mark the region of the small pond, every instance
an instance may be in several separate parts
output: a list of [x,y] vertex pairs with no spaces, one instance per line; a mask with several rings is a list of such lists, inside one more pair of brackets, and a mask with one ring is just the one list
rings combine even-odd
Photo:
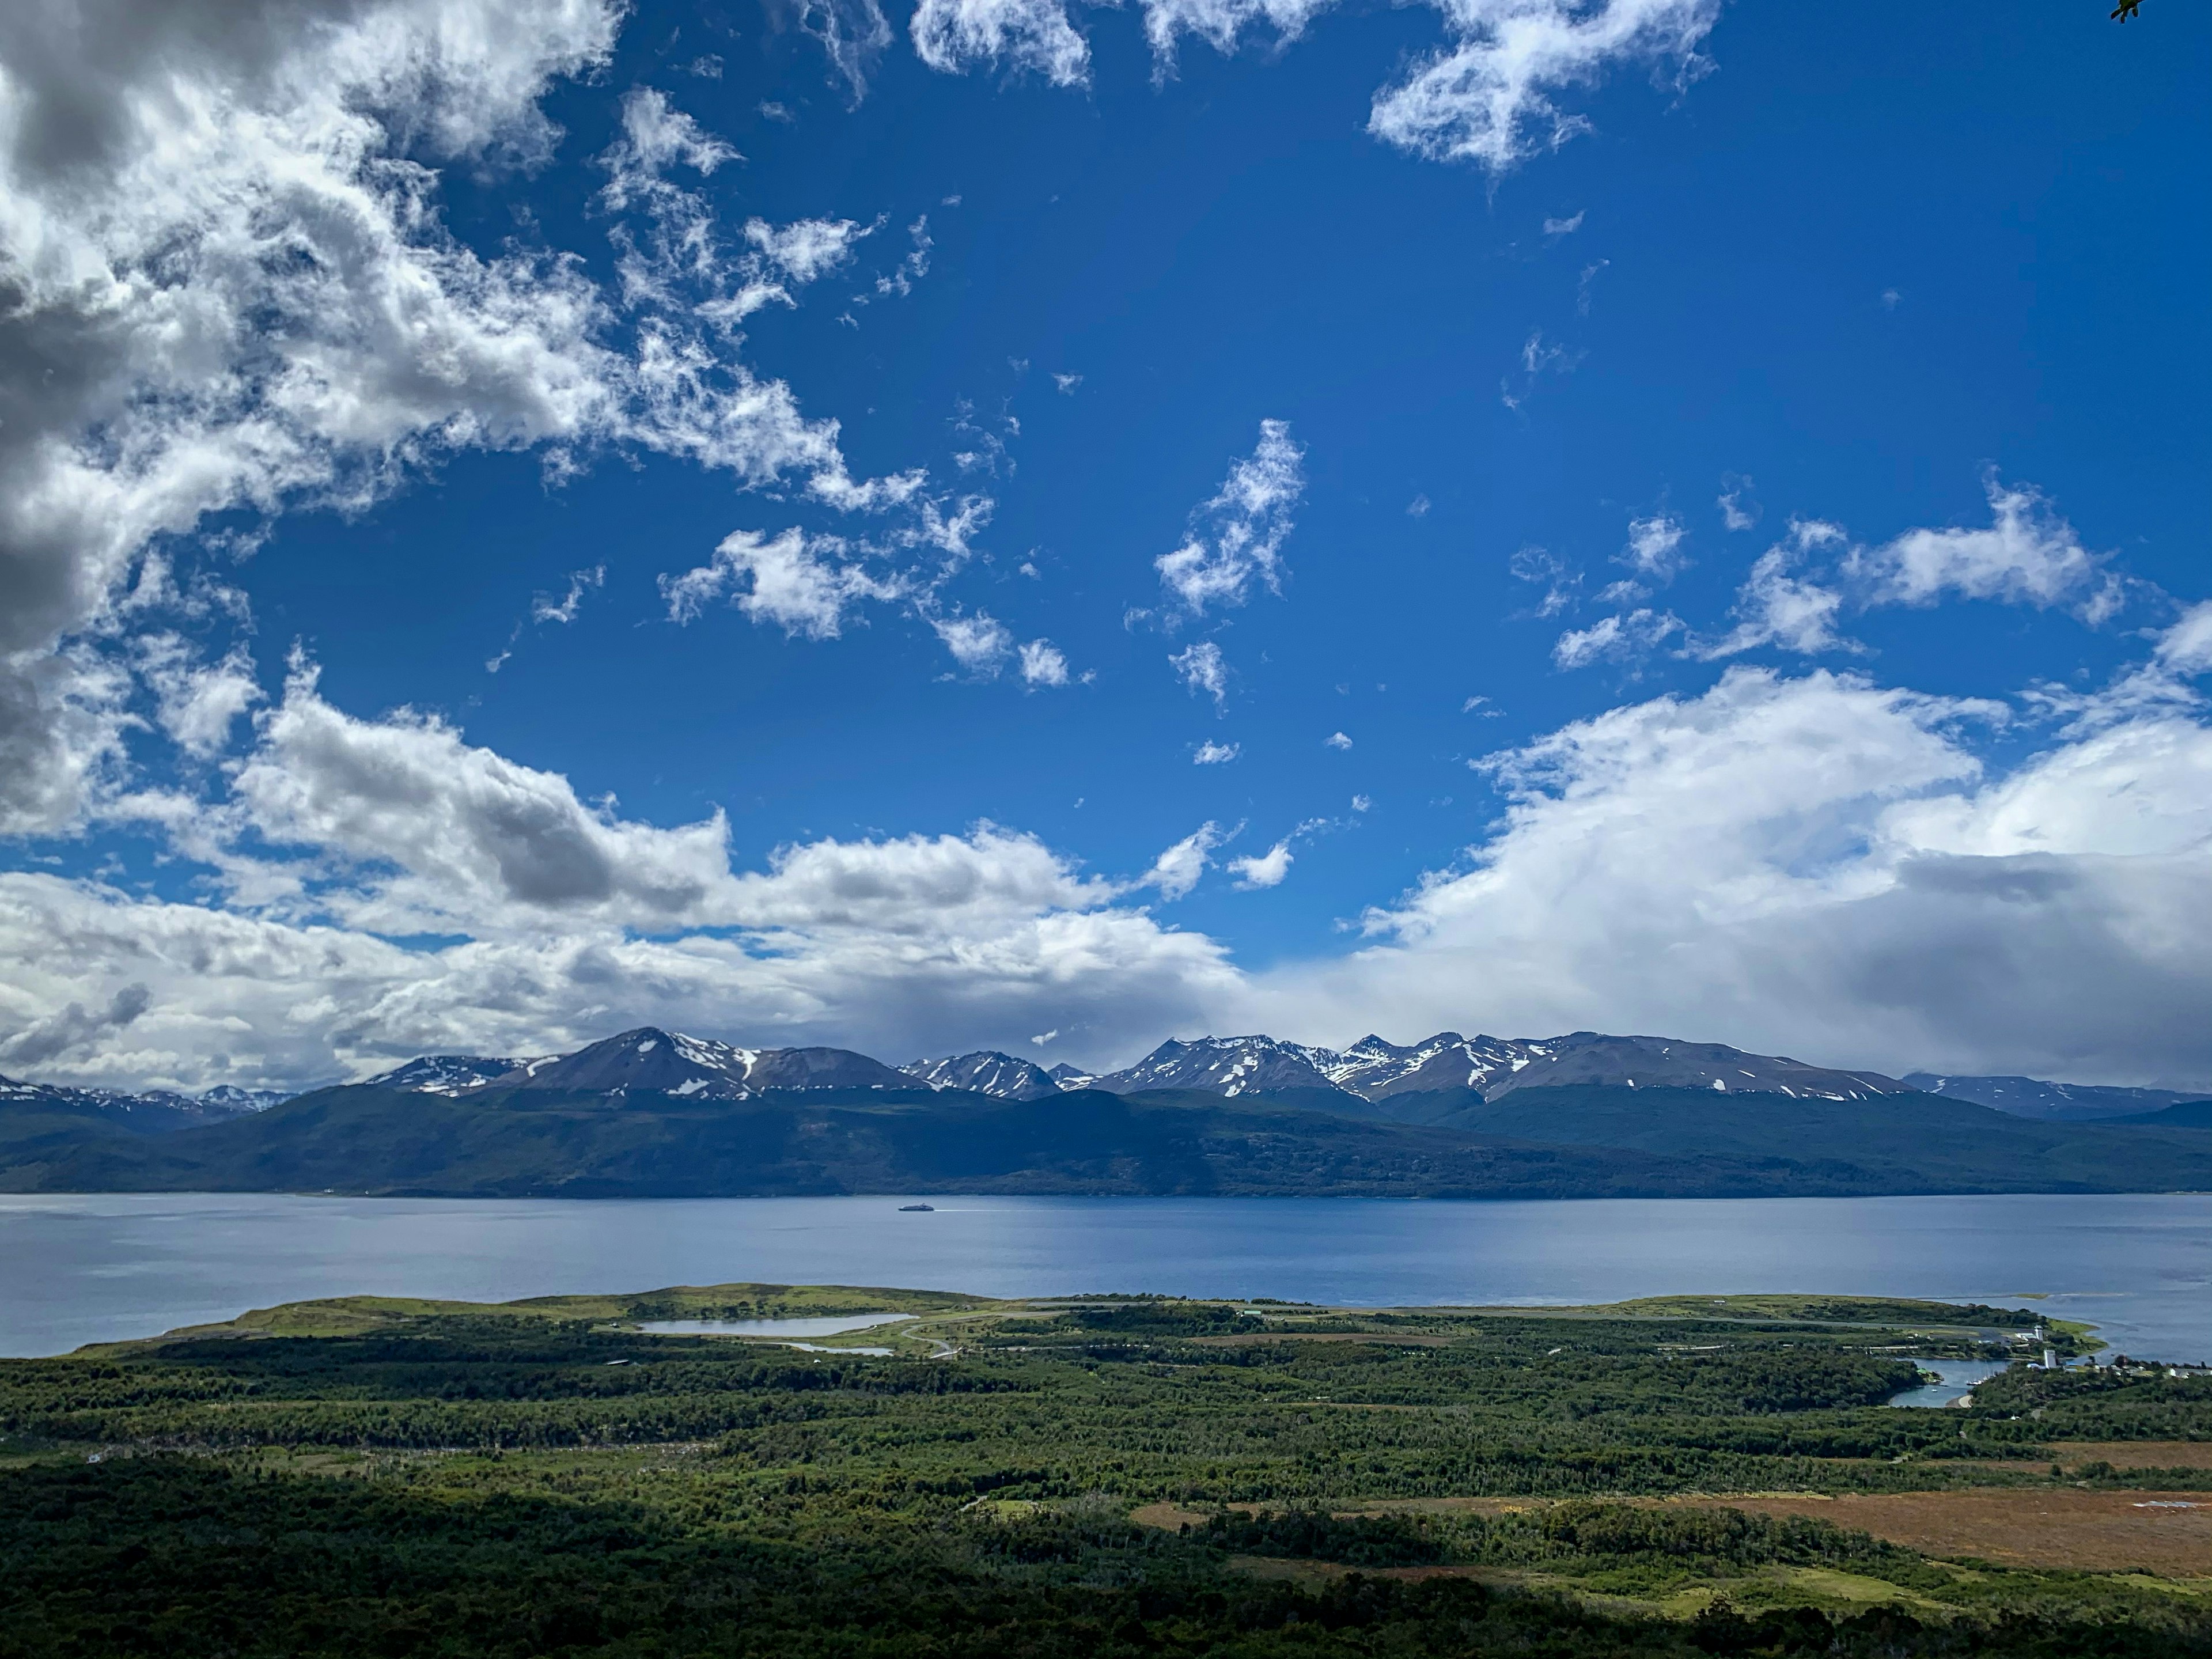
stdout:
[[910,1320],[916,1316],[896,1313],[762,1320],[673,1320],[640,1322],[639,1329],[647,1333],[673,1334],[722,1334],[779,1338],[810,1338],[833,1335]]
[[1942,1379],[1939,1383],[1923,1385],[1901,1393],[1885,1402],[1892,1407],[1949,1407],[1969,1394],[1975,1385],[2007,1370],[2009,1361],[1917,1360],[1921,1371],[1936,1374]]

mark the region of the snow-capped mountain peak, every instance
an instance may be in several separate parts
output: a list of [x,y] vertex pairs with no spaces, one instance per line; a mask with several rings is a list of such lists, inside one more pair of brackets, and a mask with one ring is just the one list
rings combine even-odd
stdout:
[[1544,1054],[1544,1045],[1479,1036],[1471,1039],[1448,1030],[1412,1045],[1394,1045],[1371,1034],[1336,1055],[1322,1068],[1337,1085],[1373,1101],[1396,1093],[1426,1092],[1457,1088],[1483,1090]]
[[1049,1097],[1061,1091],[1061,1085],[1054,1076],[1029,1060],[995,1051],[979,1051],[961,1055],[916,1060],[902,1069],[933,1089],[964,1091],[1010,1100],[1024,1101]]
[[1331,1051],[1283,1042],[1261,1035],[1226,1037],[1205,1036],[1188,1042],[1169,1040],[1132,1066],[1095,1079],[1091,1086],[1123,1095],[1156,1089],[1200,1089],[1227,1096],[1287,1090],[1337,1091],[1339,1086],[1322,1068],[1341,1058]]
[[489,1087],[616,1095],[638,1091],[706,1099],[739,1100],[768,1090],[819,1088],[897,1088],[912,1086],[914,1079],[867,1056],[847,1050],[821,1048],[746,1048],[647,1027],[627,1031],[570,1054],[525,1063],[484,1085]]
[[1137,1064],[1096,1080],[1095,1086],[1126,1094],[1152,1089],[1194,1089],[1227,1095],[1303,1089],[1335,1090],[1377,1103],[1398,1096],[1465,1090],[1492,1101],[1522,1088],[1569,1085],[1729,1089],[1826,1099],[1849,1099],[1911,1091],[1885,1075],[1815,1067],[1785,1057],[1755,1055],[1723,1045],[1686,1042],[1673,1039],[1581,1032],[1540,1039],[1507,1039],[1444,1031],[1414,1044],[1398,1045],[1372,1034],[1339,1051],[1254,1036],[1166,1042]]
[[240,1114],[256,1113],[268,1109],[297,1096],[295,1091],[265,1089],[248,1089],[232,1085],[222,1085],[204,1091],[198,1098],[203,1105]]
[[1916,1091],[1909,1085],[1883,1074],[1815,1066],[1785,1056],[1757,1055],[1724,1045],[1651,1036],[1619,1036],[1585,1031],[1537,1042],[1510,1042],[1502,1046],[1521,1051],[1510,1076],[1483,1086],[1486,1097],[1493,1100],[1521,1088],[1570,1085],[1691,1088],[1782,1094],[1801,1098],[1848,1100]]

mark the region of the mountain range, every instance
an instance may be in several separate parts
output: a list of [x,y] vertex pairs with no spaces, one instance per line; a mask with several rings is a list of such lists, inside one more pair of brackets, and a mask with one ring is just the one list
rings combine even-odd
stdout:
[[[1671,1038],[1580,1032],[1536,1040],[1443,1033],[1404,1046],[1370,1034],[1340,1051],[1255,1035],[1166,1042],[1131,1066],[1100,1075],[989,1050],[922,1059],[897,1068],[854,1051],[827,1048],[751,1048],[642,1027],[566,1054],[535,1057],[427,1054],[365,1079],[362,1085],[457,1098],[480,1091],[520,1089],[621,1094],[634,1091],[732,1100],[789,1089],[932,1088],[1026,1103],[1084,1088],[1121,1095],[1190,1089],[1231,1097],[1310,1093],[1413,1109],[1392,1115],[1427,1115],[1406,1097],[1471,1090],[1494,1102],[1518,1090],[1578,1084],[1624,1088],[1706,1088],[1813,1099],[1855,1100],[1919,1091],[1986,1106],[2011,1115],[2051,1121],[2124,1121],[2212,1097],[2212,1093],[2056,1083],[2021,1077],[1909,1073],[1903,1079]],[[12,1105],[94,1115],[144,1134],[196,1127],[266,1109],[305,1091],[218,1087],[195,1097],[168,1091],[126,1092],[0,1079],[0,1111]]]
[[1917,1090],[1953,1098],[1968,1100],[2017,1115],[2051,1121],[2125,1121],[2209,1099],[2207,1093],[2133,1087],[2072,1085],[2014,1076],[1948,1076],[1911,1072],[1903,1080]]
[[289,1091],[247,1090],[222,1085],[196,1097],[161,1090],[131,1094],[108,1090],[24,1083],[0,1076],[0,1109],[63,1110],[107,1121],[134,1133],[152,1134],[221,1121],[264,1110],[293,1097]]
[[1581,1033],[1537,1040],[1441,1035],[1404,1047],[1371,1036],[1340,1051],[1249,1036],[1165,1042],[1135,1065],[1097,1077],[988,1050],[892,1066],[854,1051],[820,1048],[751,1048],[643,1027],[561,1055],[423,1055],[361,1084],[315,1090],[259,1110],[233,1100],[0,1085],[0,1191],[264,1190],[465,1196],[638,1196],[863,1192],[1182,1193],[1522,1197],[1738,1196],[1946,1192],[2212,1190],[2212,1105],[2181,1103],[2118,1122],[2040,1121],[1887,1077],[1673,1039]]
[[1472,1089],[1491,1102],[1522,1089],[1583,1084],[1615,1087],[1729,1089],[1840,1101],[1913,1092],[1907,1085],[1876,1073],[1838,1071],[1720,1046],[1650,1036],[1616,1036],[1585,1031],[1546,1039],[1469,1038],[1448,1030],[1414,1045],[1395,1046],[1372,1034],[1341,1051],[1286,1043],[1259,1036],[1165,1042],[1133,1066],[1093,1079],[1088,1086],[1122,1094],[1161,1088],[1194,1088],[1229,1096],[1306,1089],[1339,1092],[1374,1103],[1401,1096]]
[[1403,1047],[1371,1035],[1340,1052],[1255,1035],[1166,1042],[1130,1067],[1097,1076],[1064,1066],[1048,1071],[1031,1061],[994,1050],[920,1060],[896,1069],[854,1051],[830,1048],[744,1048],[643,1027],[567,1054],[532,1059],[455,1055],[425,1056],[366,1080],[366,1085],[454,1096],[481,1090],[639,1091],[738,1100],[775,1090],[930,1087],[1029,1102],[1083,1088],[1124,1096],[1163,1090],[1192,1090],[1231,1097],[1309,1092],[1371,1104],[1406,1096],[1471,1090],[1492,1101],[1522,1089],[1582,1084],[1616,1087],[1730,1089],[1814,1099],[1852,1100],[1914,1092],[1910,1085],[1876,1073],[1838,1071],[1715,1044],[1582,1032],[1547,1039],[1504,1039],[1448,1032]]

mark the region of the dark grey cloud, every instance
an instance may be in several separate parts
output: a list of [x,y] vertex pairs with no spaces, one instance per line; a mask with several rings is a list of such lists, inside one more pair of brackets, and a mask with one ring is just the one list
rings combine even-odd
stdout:
[[146,985],[135,983],[119,988],[104,1008],[88,1011],[82,1003],[71,1001],[58,1012],[38,1021],[0,1043],[0,1059],[15,1066],[33,1067],[88,1045],[110,1033],[129,1026],[146,1012],[151,995]]

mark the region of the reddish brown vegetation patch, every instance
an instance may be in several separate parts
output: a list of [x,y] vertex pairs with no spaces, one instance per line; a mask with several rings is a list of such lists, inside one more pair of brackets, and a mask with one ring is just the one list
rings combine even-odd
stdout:
[[1802,1515],[1825,1520],[1846,1529],[1863,1531],[1935,1557],[1979,1559],[2002,1565],[2153,1572],[2162,1576],[2191,1577],[2212,1575],[2212,1493],[2014,1488],[1819,1497],[1760,1497],[1688,1500],[1702,1507],[1725,1507],[1773,1516]]

